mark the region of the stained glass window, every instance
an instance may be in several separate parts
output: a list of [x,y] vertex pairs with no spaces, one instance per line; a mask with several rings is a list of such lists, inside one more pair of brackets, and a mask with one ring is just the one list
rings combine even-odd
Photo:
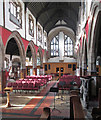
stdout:
[[65,36],[64,39],[65,37],[64,44],[64,56],[73,56],[73,42],[70,37],[69,38],[66,34]]
[[59,35],[58,35],[54,37],[51,42],[51,57],[59,56]]

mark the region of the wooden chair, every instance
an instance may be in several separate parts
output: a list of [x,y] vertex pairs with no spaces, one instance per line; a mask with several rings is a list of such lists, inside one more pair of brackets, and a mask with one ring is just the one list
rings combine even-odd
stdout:
[[43,110],[42,114],[40,118],[40,120],[50,120],[50,108],[49,107],[45,107],[44,109],[43,107]]

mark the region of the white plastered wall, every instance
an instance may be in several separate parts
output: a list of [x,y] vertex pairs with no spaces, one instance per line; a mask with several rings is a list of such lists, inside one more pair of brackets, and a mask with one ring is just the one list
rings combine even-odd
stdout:
[[0,25],[3,26],[3,0],[0,0]]

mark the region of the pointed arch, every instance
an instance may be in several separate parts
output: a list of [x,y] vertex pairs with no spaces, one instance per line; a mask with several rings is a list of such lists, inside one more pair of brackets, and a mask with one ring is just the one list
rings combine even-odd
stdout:
[[93,9],[92,12],[92,17],[93,15],[92,20],[90,24],[90,32],[89,30],[90,36],[88,38],[89,54],[88,59],[89,57],[88,62],[88,67],[89,75],[92,74],[96,74],[96,65],[97,51],[98,38],[100,33],[100,31],[99,33],[100,27],[101,23],[100,25],[101,15],[101,3],[97,4],[96,4],[92,7],[95,7],[91,9]]
[[4,46],[1,36],[0,37],[0,69],[1,71],[4,67],[4,55],[5,57],[4,52]]
[[33,41],[30,41],[27,47],[26,52],[27,54],[27,50],[29,46],[30,47],[32,55],[32,62],[33,68],[36,68],[37,64],[36,61],[37,63],[37,57],[36,52],[35,45]]
[[4,46],[1,36],[0,37],[0,92],[3,91],[3,90],[5,86],[5,80],[3,78],[4,64]]
[[37,53],[39,52],[40,60],[40,65],[42,68],[43,63],[43,59],[42,48],[43,47],[39,46]]
[[21,38],[20,34],[16,31],[14,31],[9,37],[7,41],[5,46],[4,53],[6,53],[6,49],[9,41],[13,38],[16,42],[19,49],[21,62],[21,69],[25,69],[25,50],[24,45]]
[[47,51],[45,49],[43,57],[43,63],[46,63],[47,61]]
[[83,76],[86,75],[87,69],[88,60],[87,55],[87,41],[84,35],[83,47],[82,56],[82,74]]

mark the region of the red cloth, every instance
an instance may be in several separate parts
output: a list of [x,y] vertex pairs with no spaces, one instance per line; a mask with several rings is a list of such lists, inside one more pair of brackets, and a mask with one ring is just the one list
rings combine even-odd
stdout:
[[85,27],[86,37],[88,43],[88,37],[89,25],[88,20],[89,22],[89,16]]
[[11,34],[12,33],[8,30],[1,27],[0,28],[0,35],[1,35],[4,46],[5,46],[8,39]]
[[23,43],[24,45],[25,51],[26,51],[29,43],[30,42],[22,38]]
[[43,56],[45,51],[43,48],[42,50]]

